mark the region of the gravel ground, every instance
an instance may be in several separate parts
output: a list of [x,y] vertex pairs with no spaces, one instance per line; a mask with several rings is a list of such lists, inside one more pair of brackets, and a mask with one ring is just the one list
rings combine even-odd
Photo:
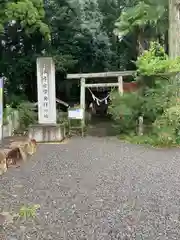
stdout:
[[[123,143],[115,139],[104,138],[87,137],[83,139],[79,138],[72,138],[67,144],[55,145],[40,145],[37,154],[28,162],[16,169],[11,169],[4,175],[0,179],[0,211],[18,212],[20,207],[24,205],[40,204],[40,207],[34,220],[29,219],[24,222],[22,220],[14,224],[9,224],[6,230],[10,240],[28,239],[61,240],[59,239],[75,240],[113,240],[117,239],[121,240],[167,240],[180,239],[180,149],[160,150]],[[25,233],[23,238],[22,234],[23,230]]]

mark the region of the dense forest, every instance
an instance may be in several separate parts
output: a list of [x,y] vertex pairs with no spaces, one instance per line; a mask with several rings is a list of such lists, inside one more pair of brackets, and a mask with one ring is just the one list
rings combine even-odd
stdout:
[[57,91],[64,92],[66,83],[64,80],[67,72],[92,72],[125,70],[132,70],[136,68],[134,62],[139,54],[145,49],[149,47],[150,40],[158,40],[167,50],[168,42],[168,4],[167,0],[81,0],[7,0],[1,0],[0,19],[1,44],[0,47],[0,74],[6,78],[5,85],[5,89],[8,97],[6,101],[10,102],[16,98],[27,98],[32,101],[37,100],[36,74],[36,58],[39,56],[52,56],[56,64],[56,77]]
[[[8,113],[9,103],[12,109],[22,102],[28,101],[37,102],[36,57],[44,56],[53,57],[56,65],[56,97],[68,102],[75,95],[79,99],[79,84],[72,85],[66,79],[67,73],[97,72],[127,70],[135,70],[134,80],[138,86],[138,91],[121,95],[117,92],[111,91],[108,112],[118,128],[117,134],[129,136],[131,141],[147,143],[158,145],[172,145],[180,143],[180,106],[179,95],[180,83],[178,74],[180,70],[180,23],[180,0],[73,0],[0,0],[1,4],[0,15],[0,73],[4,80],[4,87],[5,105]],[[19,108],[20,119],[26,129],[36,119],[26,104]],[[139,126],[139,119],[143,120],[143,131],[137,131]],[[61,116],[58,121],[63,121]],[[68,89],[70,98],[67,96]]]

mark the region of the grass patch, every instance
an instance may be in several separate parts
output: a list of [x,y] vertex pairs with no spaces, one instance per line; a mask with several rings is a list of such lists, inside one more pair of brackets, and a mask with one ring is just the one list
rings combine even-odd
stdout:
[[139,136],[134,133],[130,133],[125,135],[126,134],[121,135],[118,137],[119,139],[133,144],[142,145],[146,145],[159,148],[167,148],[178,147],[179,145],[179,143],[175,143],[169,140],[170,141],[165,141],[162,139],[161,139],[156,135],[152,135],[144,134],[143,136]]

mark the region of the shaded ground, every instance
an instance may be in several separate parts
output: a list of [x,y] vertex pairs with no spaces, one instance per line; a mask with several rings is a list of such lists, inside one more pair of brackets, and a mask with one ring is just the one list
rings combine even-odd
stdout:
[[86,133],[86,135],[91,136],[105,137],[110,136],[115,136],[119,134],[117,131],[118,130],[114,128],[114,124],[110,117],[106,116],[93,116],[91,120],[88,125]]
[[[87,137],[83,139],[79,138],[73,138],[67,144],[57,145],[41,145],[36,155],[27,163],[17,169],[11,169],[4,175],[0,177],[0,210],[18,212],[21,205],[34,204],[40,204],[41,207],[37,214],[37,221],[17,222],[16,226],[10,225],[7,229],[9,236],[14,236],[13,240],[20,239],[19,227],[25,231],[24,239],[42,239],[46,240],[51,239],[58,240],[63,239],[100,240],[121,239],[130,240],[134,239],[139,240],[153,240],[180,239],[180,149],[166,150],[158,150],[127,144],[114,139],[104,138]],[[25,230],[22,226],[26,226]]]

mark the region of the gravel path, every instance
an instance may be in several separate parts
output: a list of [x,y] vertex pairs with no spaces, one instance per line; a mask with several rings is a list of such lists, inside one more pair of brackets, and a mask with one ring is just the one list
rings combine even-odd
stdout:
[[71,139],[67,144],[55,145],[40,145],[37,153],[33,158],[18,169],[11,169],[4,175],[0,179],[0,210],[18,212],[21,205],[34,204],[40,204],[40,209],[35,220],[28,220],[24,223],[20,221],[17,224],[8,226],[8,235],[12,237],[7,239],[21,239],[22,229],[24,229],[25,233],[24,239],[65,240],[113,240],[117,239],[121,240],[167,240],[180,239],[180,149],[164,150],[159,150],[123,143],[114,139],[88,137],[84,139],[78,138]]

